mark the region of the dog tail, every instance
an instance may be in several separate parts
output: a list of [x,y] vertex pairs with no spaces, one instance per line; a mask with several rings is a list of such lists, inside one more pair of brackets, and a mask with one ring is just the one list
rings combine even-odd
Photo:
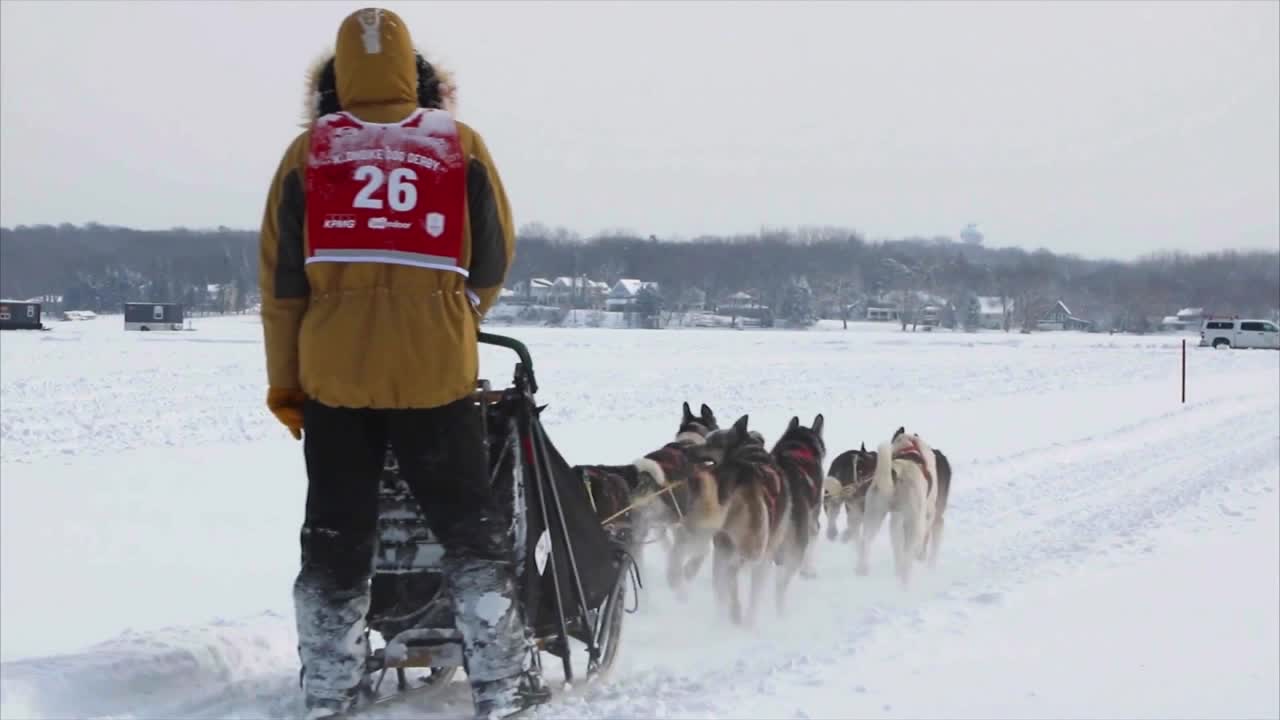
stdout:
[[934,449],[935,461],[937,472],[937,511],[940,516],[945,510],[948,502],[949,490],[951,479],[951,467],[948,458],[940,451]]
[[877,461],[871,485],[881,494],[887,497],[892,495],[894,491],[893,472],[893,454],[891,442],[881,443],[877,450]]

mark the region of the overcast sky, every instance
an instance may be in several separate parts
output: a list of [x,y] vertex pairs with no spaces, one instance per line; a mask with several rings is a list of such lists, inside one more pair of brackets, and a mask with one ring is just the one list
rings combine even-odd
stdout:
[[[871,3],[660,2],[629,4],[583,1],[548,3],[522,2],[392,3],[428,56],[456,70],[460,86],[459,116],[485,135],[513,203],[517,221],[563,225],[587,235],[612,227],[665,237],[755,231],[761,226],[834,225],[854,227],[872,238],[958,233],[967,222],[978,222],[989,243],[1124,258],[1161,249],[1205,250],[1280,246],[1280,2]],[[137,227],[257,227],[270,177],[300,118],[304,69],[332,41],[341,18],[362,5],[344,2],[6,2],[0,18],[0,225],[99,221]]]

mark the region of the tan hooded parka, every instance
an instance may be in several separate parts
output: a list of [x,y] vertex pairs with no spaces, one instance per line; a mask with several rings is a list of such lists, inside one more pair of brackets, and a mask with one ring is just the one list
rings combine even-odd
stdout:
[[[303,131],[288,147],[270,186],[260,234],[260,282],[269,392],[267,405],[297,435],[304,395],[329,406],[361,408],[432,408],[460,399],[472,390],[478,374],[477,332],[480,319],[497,298],[514,254],[514,234],[509,203],[493,161],[480,135],[460,121],[456,123],[467,166],[467,204],[461,264],[470,275],[419,267],[377,263],[322,262],[307,264],[305,173],[310,144],[310,130]],[[393,123],[407,118],[425,100],[451,111],[452,82],[418,55],[403,20],[390,11],[367,9],[349,15],[340,26],[333,58],[324,58],[311,73],[307,111],[312,121],[330,103],[366,122]],[[375,22],[380,41],[370,44],[364,33]]]

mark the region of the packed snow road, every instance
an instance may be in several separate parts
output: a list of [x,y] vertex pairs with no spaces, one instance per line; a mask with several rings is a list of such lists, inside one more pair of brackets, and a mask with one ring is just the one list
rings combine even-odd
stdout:
[[[512,329],[534,352],[550,436],[571,462],[625,462],[665,442],[675,430],[681,400],[711,405],[723,424],[750,412],[752,425],[774,440],[792,415],[826,414],[828,453],[880,442],[902,424],[947,453],[956,471],[939,566],[904,592],[895,584],[886,536],[874,546],[871,576],[855,577],[853,545],[820,541],[817,579],[794,582],[787,616],[765,609],[755,634],[734,629],[714,613],[705,571],[686,606],[663,588],[660,557],[649,553],[638,614],[627,616],[620,659],[611,679],[559,697],[542,715],[556,718],[1118,717],[1280,718],[1280,353],[1189,349],[1187,404],[1179,404],[1179,338],[1064,334],[904,334],[886,326],[859,325],[847,331],[771,332]],[[301,716],[289,599],[304,489],[299,447],[265,410],[259,328],[252,318],[205,319],[194,333],[125,335],[114,317],[4,338],[0,383],[0,717],[283,718]],[[427,716],[454,719],[470,712],[464,683],[444,691]],[[483,374],[499,385],[508,380],[513,358],[486,348]],[[383,717],[422,717],[400,709]]]

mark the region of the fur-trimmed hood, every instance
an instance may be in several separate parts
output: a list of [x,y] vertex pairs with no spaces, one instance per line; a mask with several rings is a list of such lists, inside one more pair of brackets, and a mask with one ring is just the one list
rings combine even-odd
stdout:
[[[411,106],[442,109],[454,114],[456,107],[456,81],[450,71],[428,60],[423,52],[414,45],[403,21],[389,9],[365,8],[349,15],[340,26],[335,47],[324,52],[314,59],[307,71],[302,126],[307,127],[318,117],[342,110],[349,110],[363,119],[379,122],[396,120],[394,108]],[[360,109],[374,110],[373,115],[383,115],[390,111],[391,117],[366,117]]]

